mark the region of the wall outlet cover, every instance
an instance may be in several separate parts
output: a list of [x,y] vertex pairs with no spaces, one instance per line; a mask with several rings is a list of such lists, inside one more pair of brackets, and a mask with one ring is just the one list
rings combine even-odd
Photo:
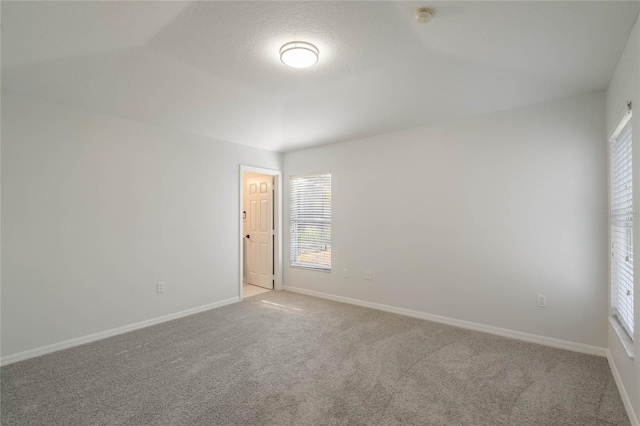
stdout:
[[547,300],[546,295],[543,295],[539,294],[537,300],[537,306],[540,307],[546,308],[547,306]]

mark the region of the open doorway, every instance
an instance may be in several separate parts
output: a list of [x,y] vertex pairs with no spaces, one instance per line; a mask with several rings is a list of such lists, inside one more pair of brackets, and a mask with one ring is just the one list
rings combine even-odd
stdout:
[[240,173],[240,210],[241,214],[240,225],[241,236],[240,247],[240,299],[272,290],[281,288],[281,241],[280,226],[281,222],[280,205],[280,172],[268,169],[264,169],[246,166],[241,166]]

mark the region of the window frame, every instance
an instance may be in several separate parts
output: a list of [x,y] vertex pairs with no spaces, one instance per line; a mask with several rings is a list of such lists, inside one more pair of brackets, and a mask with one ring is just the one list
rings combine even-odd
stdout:
[[[609,139],[609,206],[608,215],[610,219],[609,224],[610,246],[611,254],[609,263],[610,267],[610,310],[611,322],[626,348],[634,339],[634,326],[635,316],[633,299],[635,291],[633,259],[633,220],[635,216],[633,186],[633,132],[631,103],[629,103],[622,118],[617,120],[615,129]],[[620,287],[627,288],[630,284],[631,309],[621,309],[619,299],[621,294]],[[631,186],[628,196],[628,206],[620,207],[620,189],[616,187],[626,181]],[[627,158],[622,160],[615,155],[620,151],[628,150]],[[625,241],[623,247],[616,247],[616,241],[620,241],[622,229],[623,231],[622,237]],[[626,167],[616,172],[617,165],[622,162],[629,163]],[[621,148],[615,145],[623,142],[628,144]],[[622,252],[626,253],[624,262],[622,259]],[[620,276],[628,276],[621,280]],[[629,265],[624,263],[630,261]],[[618,205],[614,204],[617,200]]]
[[[332,234],[331,236],[333,218],[332,213],[332,171],[309,173],[289,176],[289,267],[330,273],[332,270],[332,255],[331,251],[332,241]],[[328,176],[329,198],[328,205],[329,207],[328,218],[308,218],[305,220],[299,218],[300,214],[300,205],[294,214],[295,207],[293,197],[300,194],[293,181],[304,179],[310,179],[321,176]],[[310,262],[302,262],[297,260],[300,255],[300,250],[298,246],[294,247],[294,242],[300,243],[298,237],[294,236],[295,231],[301,222],[323,224],[325,227],[328,223],[329,236],[325,251],[329,250],[329,264],[325,265],[320,263]],[[324,206],[324,214],[326,217],[326,206]]]

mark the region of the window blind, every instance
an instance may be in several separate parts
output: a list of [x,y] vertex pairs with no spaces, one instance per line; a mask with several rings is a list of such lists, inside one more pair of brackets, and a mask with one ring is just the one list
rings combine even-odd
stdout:
[[619,321],[631,338],[633,338],[634,326],[633,279],[633,216],[634,218],[632,183],[632,144],[631,111],[629,111],[624,118],[611,139],[610,171],[611,175],[611,207],[610,211],[611,229],[611,292],[611,297],[613,314]]
[[290,266],[331,271],[331,174],[327,173],[290,177]]

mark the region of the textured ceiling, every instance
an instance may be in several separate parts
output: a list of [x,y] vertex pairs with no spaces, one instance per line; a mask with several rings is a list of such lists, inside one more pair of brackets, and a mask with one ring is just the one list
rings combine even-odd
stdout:
[[[2,2],[2,88],[127,118],[266,149],[284,151],[311,145],[330,143],[436,123],[605,89],[640,9],[640,1],[499,2],[489,1],[411,2]],[[278,47],[290,40],[307,40],[320,48],[320,63],[306,70],[289,69],[279,62]],[[437,16],[427,25],[416,24],[412,12],[423,5],[434,8]]]

